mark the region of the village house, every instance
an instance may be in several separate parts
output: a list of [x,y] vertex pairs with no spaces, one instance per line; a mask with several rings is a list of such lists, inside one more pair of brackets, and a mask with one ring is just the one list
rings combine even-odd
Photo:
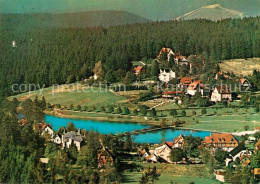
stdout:
[[154,155],[161,158],[167,162],[171,163],[170,157],[171,149],[172,151],[173,142],[163,142],[163,143],[156,148],[155,147],[154,154]]
[[187,90],[187,94],[192,95],[190,96],[194,96],[197,92],[201,93],[201,95],[205,94],[203,92],[203,85],[201,81],[199,80],[197,80],[193,82],[188,86]]
[[206,147],[207,148],[213,149],[214,152],[217,148],[219,148],[225,151],[229,152],[234,149],[234,148],[238,146],[238,141],[234,138],[232,134],[224,133],[215,133],[208,136],[206,136],[204,140],[203,142],[202,140],[202,146]]
[[211,101],[216,102],[218,102],[224,100],[228,101],[232,101],[232,93],[228,87],[224,85],[222,86],[215,87],[211,95]]
[[167,69],[161,70],[160,68],[159,80],[162,82],[168,83],[170,81],[175,78],[176,78],[176,76],[175,71],[174,73],[171,69]]
[[54,134],[54,131],[52,129],[50,124],[43,124],[42,129],[42,134],[41,135],[45,134],[46,133],[50,135],[52,138]]
[[154,152],[154,150],[143,149],[143,150],[139,152],[139,154],[143,159],[145,162],[157,163],[157,157],[153,154]]
[[144,158],[145,161],[152,163],[157,163],[158,162],[157,159],[156,155],[152,154],[150,155],[149,155],[145,157]]
[[56,144],[62,144],[62,135],[58,134],[54,134],[54,135],[51,139],[51,141],[55,143]]
[[251,86],[248,80],[244,78],[240,78],[242,79],[239,79],[239,84],[243,87],[251,87]]
[[138,66],[132,70],[134,70],[134,73],[136,76],[141,74],[141,73],[145,71],[145,68],[142,66]]
[[190,77],[181,77],[180,82],[180,86],[185,87],[185,86],[189,86],[192,82],[192,78]]
[[169,61],[172,54],[173,58],[175,55],[172,50],[173,49],[167,48],[162,48],[159,53],[157,57],[159,60],[163,54],[167,54],[167,60]]
[[65,147],[68,148],[73,144],[77,147],[77,150],[80,150],[81,146],[82,142],[83,144],[84,137],[80,134],[79,130],[78,132],[71,131],[71,132],[64,133],[64,135],[62,135],[62,145],[64,149]]
[[98,167],[101,167],[107,164],[108,163],[113,164],[114,162],[114,158],[112,154],[112,150],[108,150],[107,148],[103,147],[102,150],[97,151],[97,157],[98,163]]
[[34,131],[35,130],[37,130],[41,131],[41,135],[44,136],[42,135],[47,134],[51,136],[51,138],[54,134],[54,131],[52,129],[51,124],[41,123],[39,123],[33,126]]
[[229,152],[229,158],[226,158],[225,162],[227,167],[231,162],[235,162],[238,159],[242,162],[244,158],[250,157],[252,153],[251,151],[247,150],[245,146],[240,144],[241,145],[239,145]]
[[221,71],[217,73],[216,72],[215,79],[215,80],[222,79],[226,80],[227,79],[232,79],[229,75]]
[[182,91],[165,91],[167,92],[162,92],[162,98],[168,98],[172,99],[179,104],[182,104],[182,100],[179,96],[182,94],[184,94],[184,92]]
[[162,92],[162,98],[174,98],[179,96],[185,92],[181,91],[164,91],[166,92]]
[[184,137],[181,133],[177,138],[174,139],[173,146],[171,147],[178,148],[182,148],[184,144]]
[[223,169],[216,169],[218,170],[214,170],[214,174],[216,178],[216,180],[220,181],[221,182],[225,182],[225,170]]

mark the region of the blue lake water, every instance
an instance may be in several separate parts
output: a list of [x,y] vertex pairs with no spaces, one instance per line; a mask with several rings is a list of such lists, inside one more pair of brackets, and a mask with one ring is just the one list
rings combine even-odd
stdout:
[[[66,127],[69,122],[72,122],[78,128],[88,130],[93,130],[98,132],[102,134],[112,134],[130,132],[134,130],[139,130],[150,127],[150,125],[145,125],[134,123],[111,122],[102,122],[89,120],[73,119],[53,116],[51,115],[45,115],[45,122],[51,124],[55,132],[57,130],[61,127]],[[134,142],[139,143],[161,143],[163,140],[168,141],[174,141],[172,140],[180,135],[180,134],[185,135],[191,135],[195,137],[201,137],[203,140],[205,136],[209,136],[212,132],[204,131],[199,131],[183,129],[162,129],[164,130],[155,131],[142,134],[134,135],[132,135]]]
[[135,143],[156,143],[158,144],[164,141],[172,141],[181,134],[185,136],[191,135],[194,137],[199,137],[203,139],[206,137],[204,136],[208,136],[213,132],[203,131],[198,131],[186,129],[164,129],[162,130],[150,132],[134,135],[132,137]]
[[66,127],[69,122],[72,122],[76,127],[77,128],[88,130],[93,130],[98,132],[102,134],[112,134],[130,132],[138,129],[143,129],[151,126],[147,125],[145,125],[134,123],[126,123],[116,122],[118,123],[112,122],[102,122],[89,120],[73,119],[58,117],[49,115],[45,115],[45,122],[51,124],[54,131],[58,130],[60,126],[61,127]]

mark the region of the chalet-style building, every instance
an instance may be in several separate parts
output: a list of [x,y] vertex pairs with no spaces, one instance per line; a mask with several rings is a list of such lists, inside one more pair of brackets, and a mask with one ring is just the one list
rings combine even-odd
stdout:
[[163,54],[167,54],[167,60],[169,61],[172,54],[173,58],[175,55],[172,50],[173,49],[167,48],[162,48],[159,53],[157,57],[159,60]]
[[173,79],[177,77],[176,76],[175,72],[171,71],[173,70],[165,69],[167,70],[160,70],[159,79],[162,83],[163,82],[167,83]]
[[80,150],[81,146],[81,143],[82,145],[84,139],[83,139],[84,137],[78,132],[80,131],[76,132],[73,131],[69,132],[68,132],[63,135],[62,136],[62,144],[64,149],[65,147],[68,148],[73,144],[77,147],[77,150]]
[[97,152],[98,167],[101,167],[109,163],[112,164],[114,163],[114,158],[112,152],[112,150],[108,150],[107,148],[103,147],[103,149],[98,151]]
[[217,148],[219,148],[225,151],[229,152],[234,149],[234,148],[238,146],[238,141],[234,138],[232,134],[224,133],[215,133],[208,136],[206,136],[204,141],[202,141],[202,146],[213,149],[214,152]]
[[251,87],[251,86],[248,80],[244,78],[240,78],[242,79],[239,79],[239,84],[243,87]]
[[174,139],[173,146],[171,147],[176,148],[182,148],[184,144],[184,137],[181,133],[177,138]]
[[132,70],[134,70],[134,73],[136,76],[141,74],[141,73],[145,71],[145,68],[142,66],[138,66]]
[[190,96],[194,96],[196,93],[201,93],[202,96],[203,94],[203,85],[201,81],[199,80],[197,80],[193,82],[188,86],[187,90],[187,94],[192,95]]
[[226,86],[218,86],[217,88],[216,86],[211,95],[211,101],[216,102],[225,100],[228,101],[232,101],[232,93],[228,87]]
[[245,146],[240,144],[241,145],[239,145],[229,152],[229,158],[226,158],[225,162],[227,167],[231,162],[235,162],[238,158],[241,163],[245,158],[249,158],[251,156],[252,152],[248,150],[247,149]]
[[156,157],[160,157],[161,158],[167,162],[172,163],[170,159],[170,154],[172,149],[173,143],[174,142],[163,142],[163,143],[156,148],[155,147],[154,154]]
[[192,82],[192,78],[190,77],[181,77],[180,84],[182,86],[189,86]]

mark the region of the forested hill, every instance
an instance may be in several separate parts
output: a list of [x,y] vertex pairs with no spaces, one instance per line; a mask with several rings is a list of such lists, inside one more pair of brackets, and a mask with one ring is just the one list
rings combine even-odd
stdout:
[[[111,70],[116,71],[120,69],[126,72],[131,69],[131,61],[150,58],[155,58],[162,47],[170,47],[175,51],[179,51],[184,55],[196,54],[204,57],[207,63],[210,60],[218,62],[220,59],[243,58],[260,57],[260,17],[255,18],[231,19],[215,22],[207,20],[174,21],[162,22],[154,22],[142,24],[137,24],[114,26],[107,28],[100,27],[86,28],[51,28],[32,30],[27,31],[14,29],[7,26],[2,26],[0,41],[0,60],[1,64],[0,69],[0,90],[5,94],[11,94],[11,85],[14,83],[33,83],[43,85],[47,85],[64,83],[68,81],[72,82],[76,80],[89,76],[93,67],[96,62],[101,60],[105,71]],[[16,41],[16,47],[12,47],[12,41]]]
[[2,25],[7,25],[16,29],[29,29],[36,28],[38,29],[46,27],[59,27],[63,28],[74,27],[80,28],[81,27],[87,27],[102,26],[106,27],[114,25],[130,24],[135,23],[144,23],[150,21],[143,17],[130,13],[122,11],[114,11],[93,11],[77,13],[72,13],[52,14],[48,13],[26,14],[1,14],[1,21]]

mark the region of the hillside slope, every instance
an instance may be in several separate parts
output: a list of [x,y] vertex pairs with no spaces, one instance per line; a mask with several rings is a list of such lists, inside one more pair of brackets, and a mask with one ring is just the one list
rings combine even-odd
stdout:
[[243,17],[243,13],[233,10],[226,8],[225,8],[219,4],[215,4],[213,5],[205,6],[187,13],[175,19],[177,20],[181,20],[200,19],[204,19],[215,20],[213,21],[229,18],[236,18]]
[[1,25],[5,25],[12,26],[17,28],[17,26],[34,27],[40,28],[41,27],[58,27],[62,28],[73,27],[75,28],[86,27],[102,26],[106,27],[114,25],[130,24],[137,23],[144,23],[149,21],[149,20],[140,16],[130,13],[122,11],[88,11],[90,12],[72,13],[52,14],[48,13],[26,14],[1,14]]

